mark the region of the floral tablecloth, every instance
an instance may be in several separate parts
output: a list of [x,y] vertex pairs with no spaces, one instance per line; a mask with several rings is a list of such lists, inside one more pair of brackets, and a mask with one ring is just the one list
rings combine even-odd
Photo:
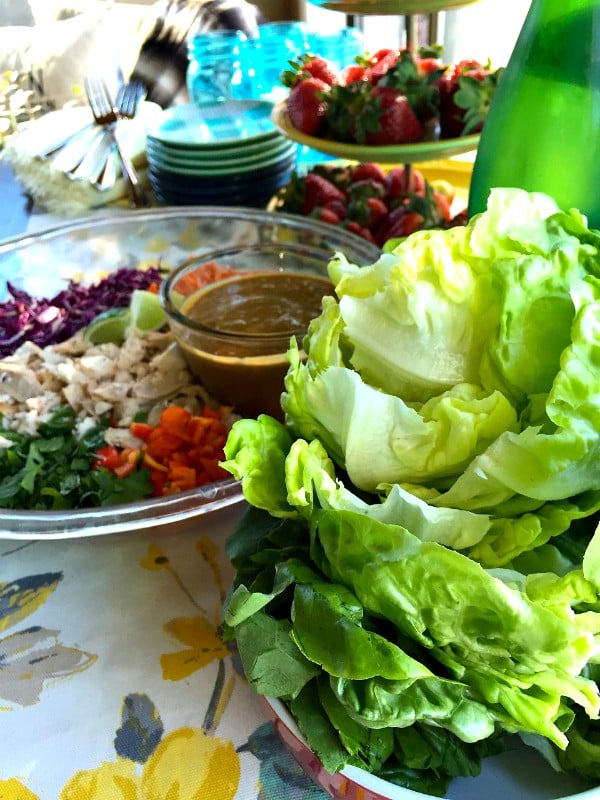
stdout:
[[256,695],[244,679],[234,651],[219,636],[222,603],[233,573],[224,551],[226,538],[245,508],[243,503],[174,526],[97,537],[60,540],[0,540],[0,800],[304,800],[325,800],[326,796],[302,771],[281,744]]

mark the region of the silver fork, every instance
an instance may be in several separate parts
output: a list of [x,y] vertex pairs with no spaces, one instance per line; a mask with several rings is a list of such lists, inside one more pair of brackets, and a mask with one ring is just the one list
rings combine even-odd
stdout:
[[128,192],[131,208],[147,207],[150,203],[144,192],[135,169],[121,147],[117,131],[117,123],[121,116],[117,106],[113,103],[104,79],[88,77],[84,79],[85,88],[89,103],[96,123],[104,127],[110,135],[120,164]]
[[147,90],[145,86],[138,80],[131,80],[121,86],[118,93],[117,100],[117,112],[120,118],[124,118],[131,119],[135,117],[139,104],[146,98]]

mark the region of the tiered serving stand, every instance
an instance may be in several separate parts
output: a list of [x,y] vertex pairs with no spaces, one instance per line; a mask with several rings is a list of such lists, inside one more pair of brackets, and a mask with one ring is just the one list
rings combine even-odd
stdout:
[[[479,141],[479,134],[446,139],[436,138],[435,133],[429,138],[413,144],[382,146],[366,146],[305,135],[292,125],[287,114],[286,104],[284,99],[274,107],[273,120],[277,128],[287,137],[320,152],[350,161],[405,165],[405,179],[409,180],[412,164],[453,157],[476,149]],[[418,45],[416,14],[431,14],[473,4],[479,0],[310,0],[316,5],[331,10],[339,11],[349,15],[402,15],[405,21],[406,39],[405,48],[416,49]]]

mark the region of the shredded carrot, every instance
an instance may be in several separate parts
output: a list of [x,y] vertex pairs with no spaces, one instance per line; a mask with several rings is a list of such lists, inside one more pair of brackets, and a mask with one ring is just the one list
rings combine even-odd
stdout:
[[131,433],[137,438],[141,439],[146,440],[152,431],[152,427],[146,423],[138,422],[133,422],[130,427]]
[[156,460],[149,454],[146,451],[143,455],[143,465],[155,470],[163,472],[168,472],[168,467]]
[[125,477],[141,466],[149,469],[154,496],[164,496],[199,487],[226,478],[229,474],[218,465],[225,458],[223,450],[227,437],[227,429],[222,419],[232,410],[228,407],[214,408],[205,406],[199,415],[193,415],[187,410],[177,406],[169,406],[161,413],[158,425],[152,426],[146,423],[132,422],[129,431],[141,441],[140,449],[130,448],[103,447],[96,455],[95,467],[105,467],[120,477]]
[[177,292],[182,295],[186,296],[192,294],[207,285],[214,282],[237,274],[237,270],[226,265],[220,265],[216,262],[210,262],[202,263],[195,269],[177,281]]
[[[206,406],[199,415],[193,415],[187,410],[177,406],[169,406],[161,414],[158,425],[148,431],[141,429],[143,442],[142,447],[143,463],[150,471],[155,496],[162,496],[199,487],[226,477],[228,473],[218,465],[224,458],[223,448],[227,437],[227,431],[222,418],[231,410],[226,407],[216,409]],[[133,434],[137,423],[132,423],[131,430]]]

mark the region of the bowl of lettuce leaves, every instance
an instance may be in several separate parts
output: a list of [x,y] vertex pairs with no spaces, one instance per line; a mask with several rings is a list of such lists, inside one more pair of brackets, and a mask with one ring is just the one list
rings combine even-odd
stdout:
[[247,678],[257,692],[283,705],[313,756],[328,775],[351,769],[385,782],[391,791],[380,796],[448,796],[455,780],[477,781],[483,765],[519,742],[524,773],[528,757],[541,758],[557,776],[572,775],[584,781],[579,797],[591,797],[600,781],[600,528],[600,235],[577,210],[563,211],[548,196],[514,189],[494,189],[485,212],[453,229],[421,231],[388,245],[375,263],[356,266],[339,253],[328,265],[337,296],[327,299],[301,345],[290,344],[282,406],[285,424],[265,415],[236,422],[227,439],[225,468],[239,480],[249,507],[227,544],[235,575],[224,609],[224,633],[236,643]]

